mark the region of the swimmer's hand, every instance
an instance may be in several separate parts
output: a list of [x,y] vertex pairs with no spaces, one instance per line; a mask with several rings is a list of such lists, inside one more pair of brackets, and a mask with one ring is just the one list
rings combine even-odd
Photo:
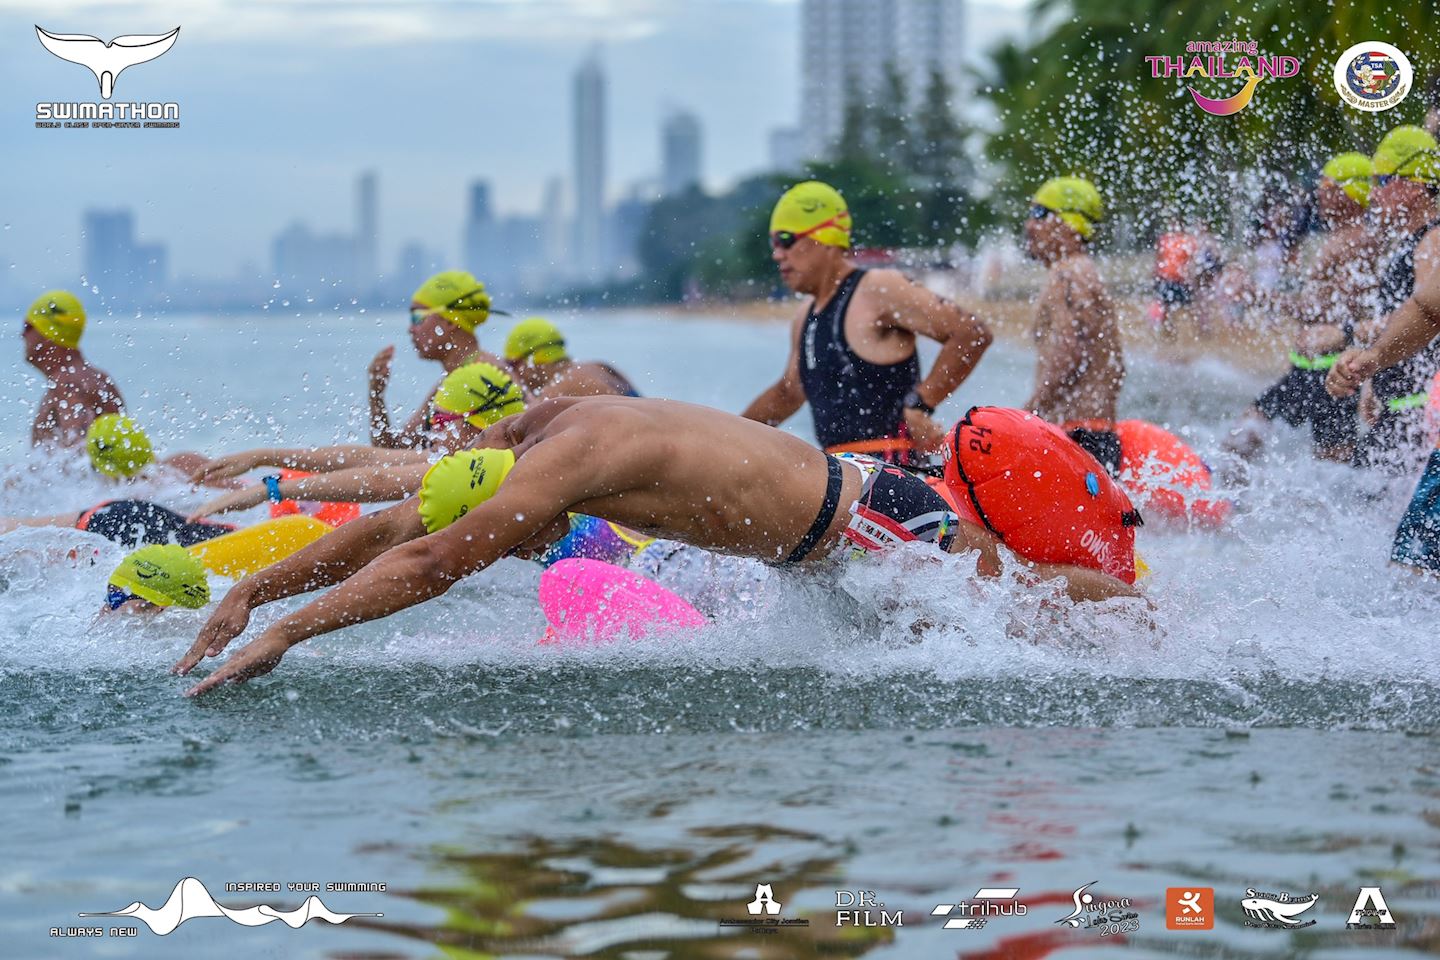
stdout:
[[369,394],[372,399],[382,399],[385,393],[391,373],[391,364],[395,351],[395,347],[391,344],[381,349],[371,361],[368,368],[369,382]]
[[255,455],[255,451],[248,451],[213,458],[202,465],[190,475],[191,484],[202,485],[221,480],[237,477],[261,466]]
[[268,500],[268,492],[265,486],[261,484],[247,487],[220,495],[208,501],[191,514],[189,520],[198,521],[210,516],[250,508]]
[[239,684],[268,673],[276,667],[291,645],[275,631],[269,630],[236,652],[218,669],[184,694],[188,697],[198,696],[226,683]]
[[1368,349],[1352,349],[1346,351],[1338,358],[1325,378],[1325,388],[1330,395],[1337,398],[1344,398],[1353,395],[1359,388],[1361,383],[1373,376],[1380,367],[1373,351]]
[[233,639],[241,635],[248,626],[252,606],[242,582],[230,590],[199,632],[197,639],[183,657],[173,665],[170,672],[176,675],[186,675],[205,657],[217,657]]
[[918,409],[908,407],[904,412],[904,418],[915,450],[921,454],[934,452],[940,449],[944,441],[945,431],[931,416]]

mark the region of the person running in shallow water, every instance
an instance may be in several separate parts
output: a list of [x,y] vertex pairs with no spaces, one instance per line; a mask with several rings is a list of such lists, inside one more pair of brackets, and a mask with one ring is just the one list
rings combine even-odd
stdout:
[[[889,550],[916,541],[953,553],[979,551],[978,572],[991,577],[1002,572],[1001,541],[980,525],[960,520],[925,480],[868,456],[825,454],[793,435],[711,408],[664,400],[603,397],[550,399],[485,431],[481,448],[451,455],[425,471],[417,497],[348,524],[286,559],[238,583],[173,669],[182,674],[244,632],[254,607],[325,586],[340,585],[267,629],[190,693],[268,673],[290,647],[310,637],[385,617],[445,593],[455,583],[506,556],[537,556],[570,530],[568,513],[599,517],[652,536],[786,566]],[[1078,600],[1137,595],[1127,583],[1094,569],[1016,559],[1031,579],[1063,578],[1070,597]]]
[[[504,368],[504,361],[480,348],[474,331],[493,313],[504,314],[492,309],[490,298],[482,283],[465,271],[445,271],[429,278],[414,292],[410,312],[410,337],[417,354],[423,359],[439,362],[447,374],[478,360]],[[394,346],[387,346],[377,353],[370,365],[368,393],[372,444],[381,448],[427,447],[432,426],[434,388],[406,423],[397,430],[392,428],[385,398],[394,352]]]
[[1090,182],[1076,177],[1061,177],[1045,182],[1034,196],[1025,227],[1026,253],[1046,266],[1049,278],[1037,304],[1034,335],[1037,351],[1036,386],[1025,408],[1061,427],[1114,475],[1119,471],[1122,450],[1115,429],[1117,401],[1126,373],[1114,306],[1088,247],[1104,211],[1100,194]]
[[1292,426],[1309,425],[1315,457],[1349,463],[1354,456],[1359,424],[1356,398],[1332,398],[1324,389],[1325,376],[1343,349],[1353,344],[1356,322],[1376,313],[1376,235],[1365,215],[1370,204],[1372,162],[1368,155],[1344,152],[1325,164],[1317,190],[1318,211],[1328,233],[1293,307],[1300,326],[1290,355],[1291,369],[1255,401],[1225,443],[1225,449],[1247,460],[1263,451],[1267,424],[1280,418]]
[[[1326,387],[1334,397],[1353,396],[1365,381],[1426,354],[1440,335],[1440,230],[1431,229],[1415,239],[1408,252],[1410,292],[1385,319],[1383,329],[1370,347],[1347,349],[1327,374]],[[1375,170],[1385,170],[1375,188],[1375,203],[1393,203],[1399,208],[1401,195],[1413,195],[1412,206],[1424,196],[1427,202],[1440,192],[1440,147],[1418,127],[1401,127],[1387,135],[1376,155]],[[1432,450],[1408,507],[1397,526],[1391,553],[1391,561],[1431,575],[1440,575],[1440,450]],[[1389,199],[1377,195],[1393,189],[1398,196]],[[1405,149],[1388,153],[1400,141]]]
[[32,424],[31,445],[72,447],[84,442],[92,423],[101,415],[123,412],[124,404],[119,389],[106,372],[88,363],[80,352],[79,343],[86,324],[86,313],[79,299],[69,292],[56,290],[42,294],[31,306],[25,316],[23,335],[26,361],[46,377],[47,387]]
[[609,364],[595,361],[580,362],[570,358],[563,335],[553,323],[541,317],[531,317],[518,323],[508,335],[505,346],[505,356],[516,376],[533,398],[612,395],[636,397],[640,394],[626,377]]
[[[772,256],[787,287],[811,298],[805,311],[792,325],[790,354],[782,378],[762,393],[742,412],[744,417],[772,425],[780,425],[809,401],[818,443],[829,452],[870,453],[900,465],[918,465],[921,455],[938,449],[945,432],[933,418],[934,411],[970,374],[993,339],[984,322],[908,279],[897,270],[855,268],[845,256],[851,243],[852,218],[841,195],[827,184],[806,180],[787,191],[773,209],[770,225]],[[942,348],[929,374],[922,379],[915,345],[918,335],[937,340]]]

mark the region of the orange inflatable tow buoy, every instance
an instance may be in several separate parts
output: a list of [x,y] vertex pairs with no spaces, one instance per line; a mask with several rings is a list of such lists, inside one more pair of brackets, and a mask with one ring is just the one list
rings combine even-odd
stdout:
[[[358,518],[361,514],[359,504],[351,502],[299,502],[287,499],[270,505],[270,516],[274,518],[302,513],[313,517],[333,527],[337,527]],[[289,469],[282,469],[279,474],[282,481],[301,478],[314,475],[308,472]]]
[[1115,429],[1121,444],[1121,483],[1146,509],[1167,519],[1183,523],[1190,521],[1209,527],[1218,527],[1228,518],[1233,505],[1226,499],[1202,496],[1212,487],[1212,473],[1196,452],[1179,438],[1155,424],[1138,420],[1125,420],[1116,422]]
[[1067,564],[1099,570],[1127,583],[1135,583],[1134,528],[1143,522],[1125,492],[1108,476],[1098,462],[1057,427],[1023,410],[976,406],[952,430],[946,440],[945,485],[961,518],[985,527],[1013,551],[1032,562]]

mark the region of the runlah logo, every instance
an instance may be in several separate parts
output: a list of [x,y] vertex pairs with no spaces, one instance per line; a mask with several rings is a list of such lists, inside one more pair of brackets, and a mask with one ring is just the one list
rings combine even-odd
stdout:
[[112,102],[118,77],[127,68],[154,60],[169,51],[176,42],[180,27],[159,35],[123,35],[106,42],[92,35],[52,33],[35,24],[37,38],[45,49],[60,59],[86,67],[95,76],[103,102],[60,102],[36,103],[36,128],[102,128],[179,127],[179,104],[171,102]]

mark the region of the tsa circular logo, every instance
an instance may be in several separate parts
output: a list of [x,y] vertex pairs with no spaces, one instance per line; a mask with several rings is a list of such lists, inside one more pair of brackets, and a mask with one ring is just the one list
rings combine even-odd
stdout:
[[1351,47],[1340,57],[1335,66],[1334,78],[1337,91],[1344,102],[1353,108],[1369,111],[1387,110],[1402,101],[1410,90],[1412,78],[1411,68],[1407,58],[1400,50],[1389,44],[1376,41],[1368,41]]

